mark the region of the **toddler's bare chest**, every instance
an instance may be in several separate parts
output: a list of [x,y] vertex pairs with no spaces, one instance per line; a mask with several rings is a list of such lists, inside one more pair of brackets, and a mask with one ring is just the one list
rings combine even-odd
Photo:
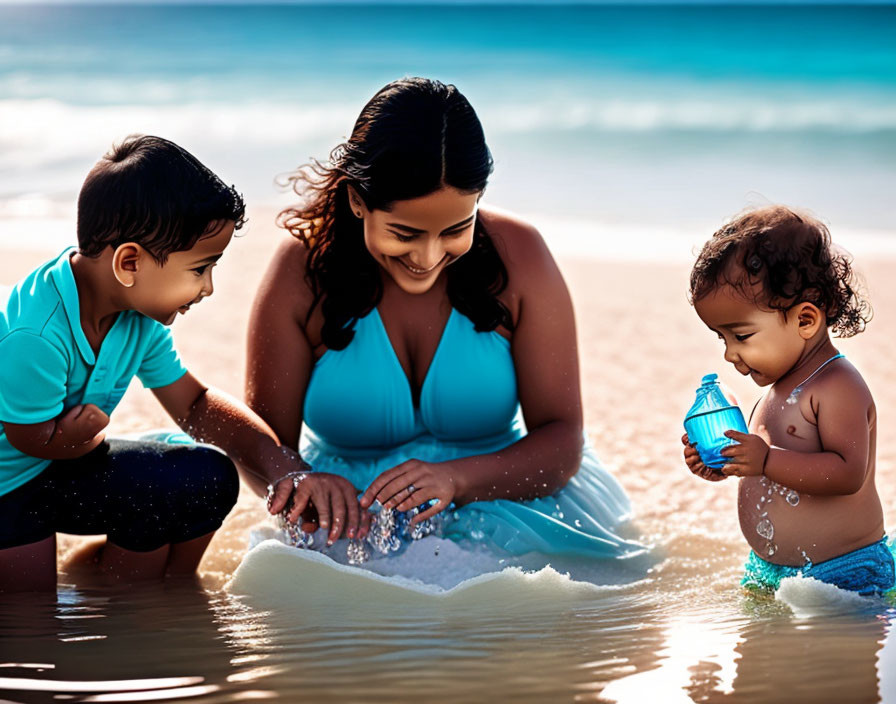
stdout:
[[822,450],[816,421],[810,400],[806,398],[798,398],[795,403],[788,403],[786,397],[771,390],[758,404],[750,421],[750,432],[760,434],[771,445],[802,452],[817,452]]

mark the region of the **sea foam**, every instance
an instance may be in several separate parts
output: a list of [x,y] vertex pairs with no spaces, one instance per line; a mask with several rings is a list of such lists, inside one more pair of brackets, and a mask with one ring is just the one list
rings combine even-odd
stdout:
[[873,604],[873,598],[865,597],[810,577],[796,576],[782,579],[779,588],[775,593],[775,599],[788,605],[798,618],[805,618],[863,611]]
[[[470,576],[470,562],[481,568],[487,562],[450,541],[428,538],[411,545],[401,556],[371,561],[376,567],[396,570],[404,566],[406,574],[380,574],[369,569],[343,564],[320,552],[293,548],[273,539],[263,540],[248,552],[226,587],[231,594],[244,596],[252,606],[266,609],[307,611],[310,606],[337,605],[342,609],[363,611],[420,607],[493,608],[497,602],[503,608],[551,608],[593,600],[605,592],[619,589],[575,580],[548,565],[532,572],[516,566],[502,568],[496,558],[490,563],[494,570]],[[459,580],[450,576],[457,569],[467,577]],[[439,568],[434,567],[434,555],[442,562]],[[458,582],[453,586],[442,586],[452,581]]]

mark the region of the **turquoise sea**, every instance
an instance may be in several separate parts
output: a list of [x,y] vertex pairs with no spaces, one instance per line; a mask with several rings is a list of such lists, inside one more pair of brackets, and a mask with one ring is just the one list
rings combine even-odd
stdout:
[[[362,104],[383,84],[402,75],[427,75],[457,84],[478,109],[497,164],[488,200],[535,218],[564,249],[584,247],[593,253],[607,245],[623,254],[652,233],[687,233],[700,242],[724,217],[756,202],[781,201],[811,209],[829,221],[835,230],[888,232],[896,222],[896,7],[888,5],[640,5],[207,5],[0,5],[0,214],[12,232],[27,234],[26,222],[34,217],[56,223],[44,235],[59,236],[86,170],[111,143],[132,132],[159,133],[183,144],[242,190],[253,204],[286,202],[273,183],[276,176],[315,156],[321,158],[349,133]],[[628,233],[626,244],[612,243],[614,230]]]

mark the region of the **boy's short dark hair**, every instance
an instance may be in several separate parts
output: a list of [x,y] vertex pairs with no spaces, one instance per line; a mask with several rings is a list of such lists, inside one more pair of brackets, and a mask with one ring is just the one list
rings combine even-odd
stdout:
[[191,154],[169,140],[153,136],[131,135],[105,155],[92,169],[86,178],[79,195],[77,233],[80,252],[86,256],[96,257],[108,246],[116,247],[124,242],[135,242],[146,248],[158,262],[164,263],[172,252],[190,249],[205,235],[214,234],[221,221],[234,221],[237,230],[245,223],[245,203],[234,187],[229,187]]
[[724,284],[729,285],[747,298],[756,299],[754,287],[758,284],[761,289],[761,300],[755,301],[768,309],[786,311],[794,304],[804,301],[811,302],[824,312],[827,326],[839,337],[849,337],[863,331],[871,316],[871,306],[860,293],[849,255],[832,249],[830,234],[826,226],[815,218],[780,205],[773,205],[743,213],[715,233],[702,249],[690,275],[690,302],[694,303]]

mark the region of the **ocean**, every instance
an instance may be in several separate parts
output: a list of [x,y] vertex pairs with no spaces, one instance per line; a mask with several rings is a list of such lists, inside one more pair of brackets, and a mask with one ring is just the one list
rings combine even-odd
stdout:
[[349,134],[360,108],[381,85],[404,75],[425,75],[458,85],[478,111],[497,165],[486,201],[532,218],[560,251],[610,256],[685,257],[727,217],[750,205],[781,201],[812,210],[839,231],[888,247],[896,217],[896,6],[775,5],[360,5],[0,5],[0,241],[28,243],[35,238],[70,241],[77,192],[88,169],[112,143],[133,132],[160,134],[182,144],[245,194],[251,206],[284,205],[292,199],[277,188],[277,177],[314,157],[323,158]]

